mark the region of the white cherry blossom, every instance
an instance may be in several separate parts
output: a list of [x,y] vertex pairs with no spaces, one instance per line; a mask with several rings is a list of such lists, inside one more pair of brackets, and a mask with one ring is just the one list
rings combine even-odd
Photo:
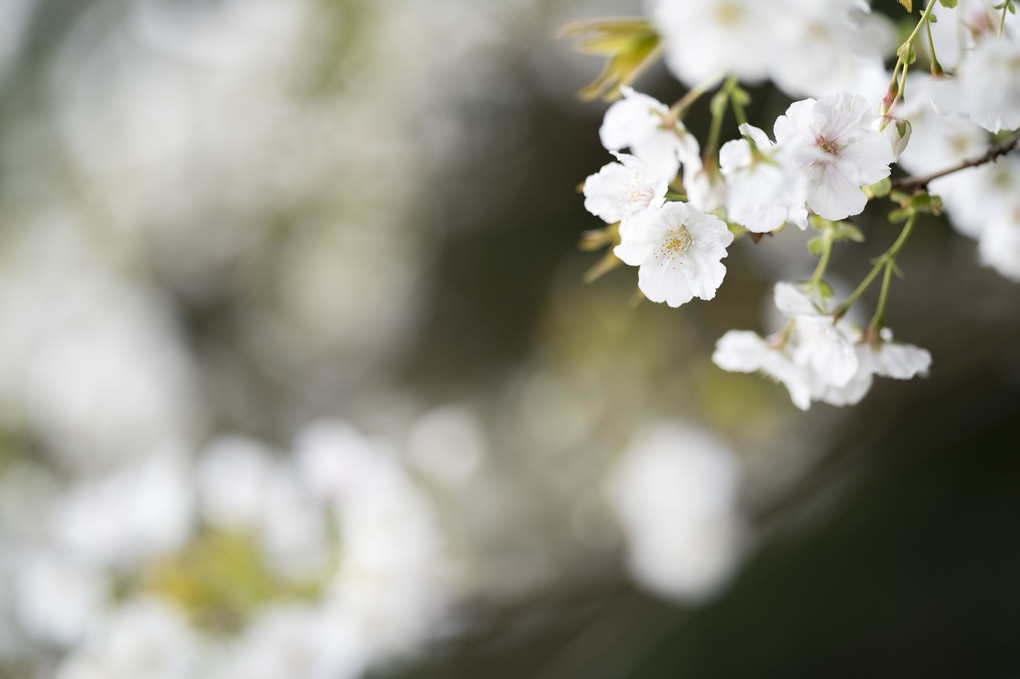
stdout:
[[677,175],[681,163],[700,163],[698,142],[681,123],[663,124],[669,115],[668,107],[652,97],[639,93],[628,87],[622,87],[623,98],[608,107],[599,133],[602,144],[608,151],[619,151],[629,147],[631,153],[649,165],[655,173],[669,181]]
[[868,201],[860,189],[889,175],[889,165],[893,159],[892,149],[881,133],[870,127],[877,111],[862,96],[841,93],[818,100],[808,99],[794,103],[776,121],[774,130],[777,144],[782,148],[783,162],[792,171],[803,173],[806,179],[806,202],[813,211],[826,219],[837,220],[861,213]]
[[609,223],[622,222],[650,207],[659,207],[663,204],[668,186],[668,179],[654,172],[646,163],[635,157],[627,154],[614,153],[618,161],[606,165],[597,173],[589,176],[584,183],[585,209]]
[[802,174],[785,171],[775,159],[775,145],[761,129],[744,123],[739,130],[753,141],[757,154],[747,139],[730,140],[720,149],[720,169],[727,182],[726,206],[727,218],[756,233],[771,232],[789,221],[803,229],[807,226],[807,212],[803,198],[804,192]]
[[620,229],[621,243],[614,250],[615,255],[629,265],[639,266],[639,287],[648,299],[675,307],[690,301],[694,296],[707,301],[713,298],[725,275],[725,267],[720,260],[727,255],[726,248],[734,239],[725,223],[717,217],[705,214],[691,205],[672,201],[660,208],[650,208]]

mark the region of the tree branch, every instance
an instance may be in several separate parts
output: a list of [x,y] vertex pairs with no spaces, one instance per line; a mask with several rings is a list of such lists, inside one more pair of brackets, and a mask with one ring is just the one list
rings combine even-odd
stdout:
[[1020,147],[1020,131],[1006,140],[989,148],[985,153],[978,157],[968,160],[934,173],[918,177],[905,177],[891,181],[892,189],[906,190],[913,192],[919,189],[926,188],[929,183],[934,180],[961,170],[991,162],[999,157],[1008,153],[1016,148]]

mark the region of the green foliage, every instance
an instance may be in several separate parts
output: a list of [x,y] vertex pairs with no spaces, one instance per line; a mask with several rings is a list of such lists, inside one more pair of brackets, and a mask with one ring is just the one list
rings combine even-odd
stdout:
[[620,98],[620,88],[632,84],[641,73],[657,60],[661,52],[661,38],[650,23],[642,19],[613,19],[571,23],[560,30],[560,37],[573,39],[575,49],[581,52],[609,57],[606,67],[594,82],[580,91],[579,96],[586,101],[601,97],[608,102]]

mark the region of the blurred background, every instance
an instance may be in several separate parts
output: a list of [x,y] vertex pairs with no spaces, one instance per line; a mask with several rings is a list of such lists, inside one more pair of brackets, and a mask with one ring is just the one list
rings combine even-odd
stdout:
[[[575,98],[602,66],[553,36],[567,21],[639,13],[638,3],[567,0],[0,0],[0,678],[475,678],[1020,676],[1020,432],[1020,288],[976,264],[973,245],[936,217],[922,223],[904,256],[887,312],[899,338],[932,350],[932,376],[908,382],[879,381],[860,407],[795,409],[783,388],[755,376],[724,373],[709,362],[715,340],[731,328],[768,330],[772,282],[807,277],[814,264],[798,232],[732,246],[718,299],[681,308],[634,302],[636,272],[621,268],[586,286],[582,277],[601,255],[578,251],[580,235],[598,226],[575,187],[609,160],[596,135],[606,105]],[[851,287],[894,237],[880,209],[857,220],[869,241],[837,249],[832,269]],[[752,90],[751,120],[773,121],[790,100],[765,86]],[[640,90],[674,102],[684,89],[657,67],[639,81]],[[704,140],[708,105],[694,108],[689,127]]]

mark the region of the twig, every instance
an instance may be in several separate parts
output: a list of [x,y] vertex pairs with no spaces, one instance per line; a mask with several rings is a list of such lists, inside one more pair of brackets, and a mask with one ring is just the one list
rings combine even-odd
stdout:
[[908,190],[912,192],[926,187],[931,181],[967,168],[973,167],[990,162],[1020,146],[1020,132],[1000,143],[991,147],[979,157],[964,161],[943,170],[919,177],[906,177],[894,180],[890,183],[893,189]]

